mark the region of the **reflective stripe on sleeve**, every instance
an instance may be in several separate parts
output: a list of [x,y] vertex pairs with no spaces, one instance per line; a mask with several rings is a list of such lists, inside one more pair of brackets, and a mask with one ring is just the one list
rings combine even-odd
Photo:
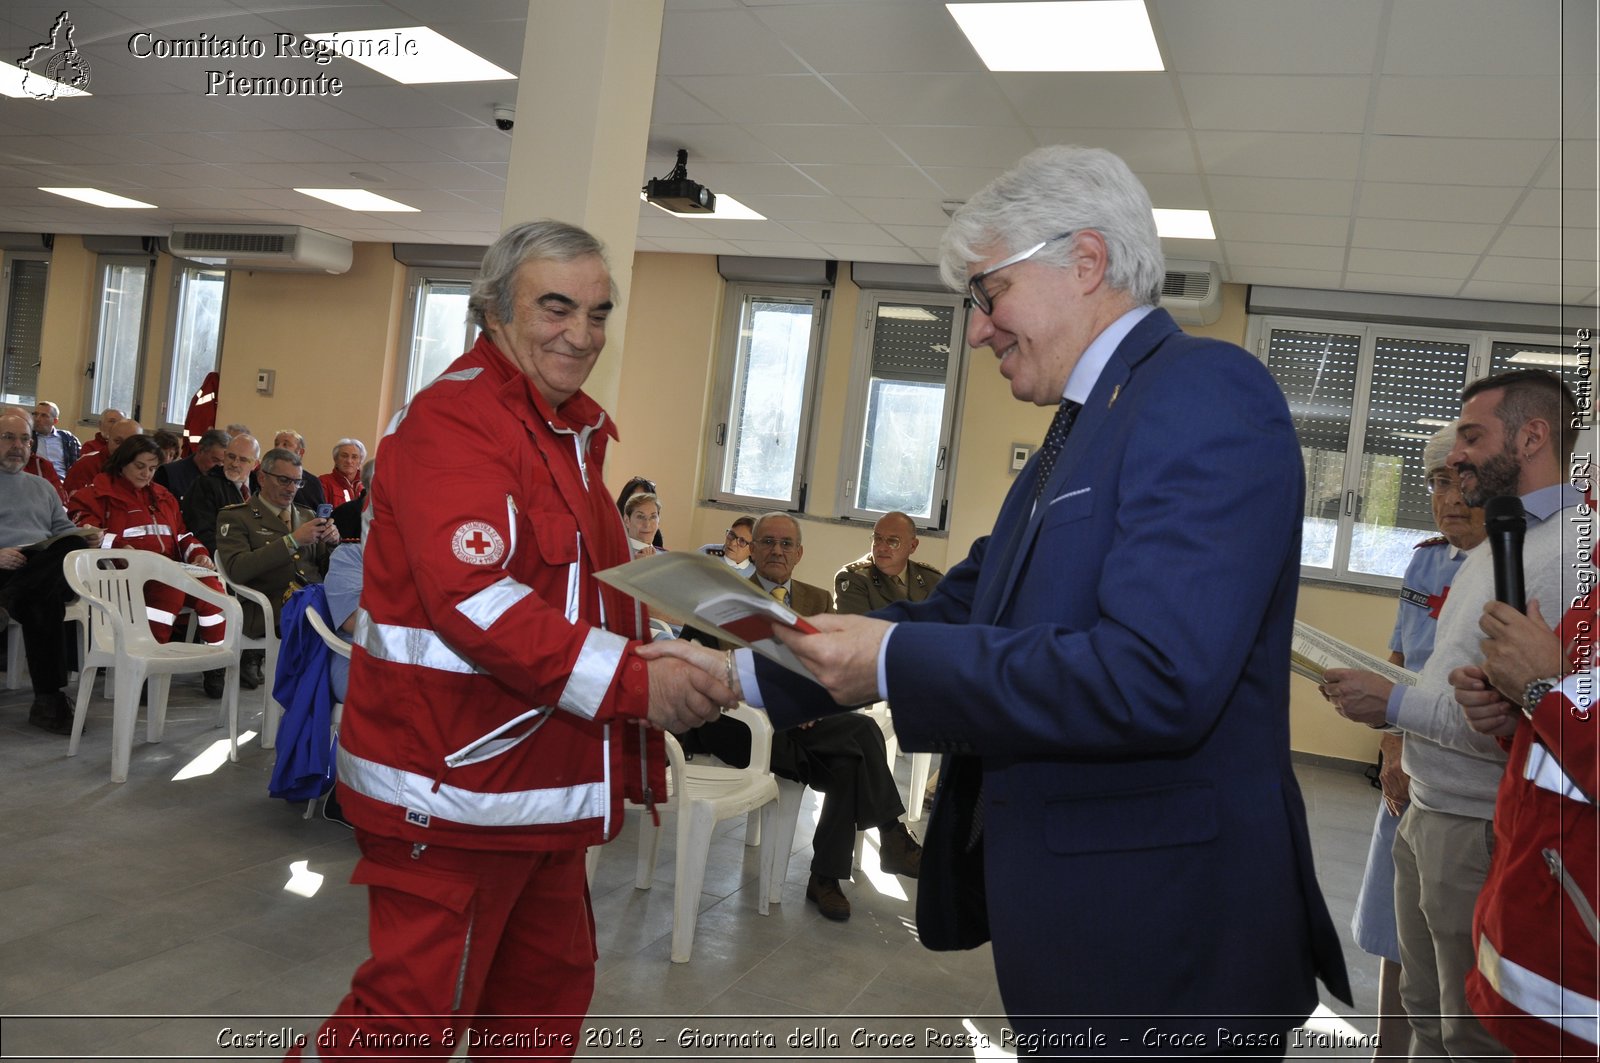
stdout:
[[1592,803],[1577,785],[1567,776],[1557,760],[1542,743],[1536,741],[1530,744],[1523,776],[1537,787],[1557,794],[1566,798],[1586,804]]
[[605,784],[597,782],[558,787],[501,793],[475,792],[443,783],[436,786],[428,777],[377,763],[358,756],[341,746],[338,751],[338,777],[341,783],[370,798],[430,817],[437,816],[456,823],[486,827],[507,827],[572,823],[604,816],[606,808]]
[[629,641],[620,635],[598,628],[591,628],[565,687],[557,702],[560,708],[592,719],[597,713],[619,667]]
[[482,671],[456,652],[435,632],[425,629],[374,623],[364,610],[358,610],[354,642],[376,658],[391,663],[408,665],[461,674],[473,674]]
[[456,610],[481,630],[487,632],[499,617],[531,593],[531,588],[520,582],[507,576],[479,591],[457,605]]
[[1593,1044],[1600,1044],[1600,1003],[1501,956],[1488,936],[1480,934],[1477,961],[1478,971],[1504,1000],[1531,1016],[1542,1020],[1570,1035]]

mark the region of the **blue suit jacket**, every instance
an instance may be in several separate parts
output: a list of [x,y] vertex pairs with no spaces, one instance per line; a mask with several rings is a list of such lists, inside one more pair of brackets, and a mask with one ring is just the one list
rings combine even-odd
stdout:
[[[924,603],[898,603],[873,615],[899,622],[887,648],[888,693],[902,747],[947,753],[919,879],[918,930],[930,947],[969,947],[991,934],[1002,997],[1010,1015],[1126,1015],[1135,1039],[1158,1015],[1267,1016],[1232,1028],[1284,1029],[1315,1008],[1317,974],[1345,1000],[1350,996],[1338,940],[1314,877],[1303,804],[1288,756],[1289,651],[1298,575],[1304,480],[1300,452],[1283,394],[1261,364],[1236,346],[1187,336],[1158,309],[1140,321],[1107,362],[1035,507],[1036,465],[1018,475],[994,525]],[[778,727],[827,711],[815,686],[758,661],[762,694]],[[969,852],[969,822],[981,773],[984,822],[982,845]],[[1049,1020],[1030,1020],[1035,1031],[1062,1030]],[[1215,1020],[1195,1027],[1214,1037]],[[1119,1050],[1145,1051],[1137,1038]]]

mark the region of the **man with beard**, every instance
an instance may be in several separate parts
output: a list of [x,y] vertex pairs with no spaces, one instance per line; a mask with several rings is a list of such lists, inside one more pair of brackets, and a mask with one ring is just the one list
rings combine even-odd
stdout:
[[[1411,1025],[1411,1054],[1419,1056],[1482,1057],[1506,1052],[1473,1016],[1465,996],[1465,976],[1476,966],[1471,935],[1473,908],[1488,872],[1496,794],[1507,753],[1493,737],[1473,731],[1455,703],[1448,673],[1480,660],[1478,620],[1485,604],[1494,599],[1492,558],[1479,548],[1462,564],[1439,618],[1434,650],[1416,686],[1387,689],[1368,672],[1329,670],[1323,690],[1345,717],[1374,726],[1393,725],[1405,733],[1403,766],[1410,779],[1411,803],[1400,821],[1394,846],[1396,918],[1402,965],[1400,991]],[[1522,563],[1528,598],[1546,602],[1563,600],[1563,579],[1570,580],[1563,533],[1575,508],[1585,503],[1581,492],[1564,478],[1574,439],[1569,429],[1577,406],[1572,394],[1555,374],[1522,369],[1479,380],[1465,389],[1455,445],[1446,460],[1459,474],[1463,498],[1475,507],[1498,495],[1519,495],[1528,516]]]

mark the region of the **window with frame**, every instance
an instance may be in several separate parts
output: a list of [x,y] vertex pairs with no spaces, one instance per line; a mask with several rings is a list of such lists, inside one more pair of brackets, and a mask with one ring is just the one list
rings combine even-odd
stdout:
[[410,326],[407,358],[404,363],[401,402],[409,402],[414,395],[439,375],[458,357],[475,343],[478,330],[471,318],[468,306],[472,281],[477,275],[474,270],[416,267],[408,272],[408,319]]
[[1307,484],[1302,533],[1302,575],[1376,586],[1397,586],[1417,542],[1437,534],[1421,461],[1422,448],[1433,435],[1459,418],[1461,390],[1473,380],[1509,369],[1535,367],[1556,371],[1572,386],[1580,370],[1571,352],[1542,339],[1457,330],[1271,317],[1252,320],[1257,347],[1287,398],[1301,446]]
[[179,427],[186,419],[190,402],[202,386],[207,375],[216,370],[219,363],[229,279],[229,271],[189,265],[174,271],[169,334],[171,338],[163,410],[166,423]]
[[727,288],[716,409],[723,412],[710,425],[706,489],[708,498],[754,510],[804,509],[807,480],[808,447],[829,292],[826,288],[734,283]]
[[37,377],[42,358],[42,326],[50,261],[48,254],[32,253],[6,253],[3,271],[3,291],[0,295],[0,316],[4,329],[4,348],[0,363],[0,401],[28,406],[37,402]]
[[852,360],[852,377],[839,481],[838,511],[841,516],[873,522],[884,513],[897,510],[910,515],[920,527],[943,527],[945,523],[965,318],[963,296],[863,290],[858,344]]
[[98,300],[88,373],[93,383],[85,392],[86,406],[83,412],[84,418],[92,420],[105,408],[118,408],[136,419],[139,415],[139,387],[142,371],[153,259],[143,256],[101,255],[98,264]]

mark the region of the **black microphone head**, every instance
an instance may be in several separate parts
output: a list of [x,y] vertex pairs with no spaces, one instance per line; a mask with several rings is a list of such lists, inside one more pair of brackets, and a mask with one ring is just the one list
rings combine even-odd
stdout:
[[1485,519],[1486,527],[1489,532],[1522,532],[1526,530],[1526,516],[1524,507],[1519,497],[1511,495],[1500,495],[1489,499],[1485,506]]

